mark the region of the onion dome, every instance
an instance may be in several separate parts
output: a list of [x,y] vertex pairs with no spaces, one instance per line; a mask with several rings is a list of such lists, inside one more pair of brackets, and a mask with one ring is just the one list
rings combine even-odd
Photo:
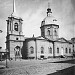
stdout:
[[48,8],[47,11],[47,17],[44,18],[41,24],[41,26],[51,24],[56,24],[56,20],[57,21],[55,17],[53,16],[52,15],[51,8]]

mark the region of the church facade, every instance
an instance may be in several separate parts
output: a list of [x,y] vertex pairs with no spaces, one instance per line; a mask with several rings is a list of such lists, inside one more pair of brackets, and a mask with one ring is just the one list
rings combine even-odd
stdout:
[[11,58],[15,58],[22,57],[24,59],[32,58],[36,59],[45,58],[55,57],[64,56],[72,56],[73,49],[73,45],[71,41],[69,41],[62,37],[63,38],[59,38],[59,33],[58,35],[59,29],[59,24],[58,26],[56,22],[58,21],[55,19],[56,18],[52,16],[51,8],[48,8],[47,11],[47,17],[43,19],[43,21],[41,23],[41,28],[40,26],[41,32],[41,36],[35,37],[34,36],[30,38],[25,38],[22,31],[22,20],[23,22],[22,18],[18,17],[17,18],[14,14],[14,11],[13,13],[9,18],[8,16],[7,25],[7,29],[6,44],[6,49],[8,49],[9,53],[9,55],[7,55]]
[[45,18],[44,19],[41,23],[41,28],[40,26],[41,32],[41,36],[35,37],[34,36],[31,38],[26,38],[24,42],[23,51],[23,55],[22,53],[23,58],[37,58],[35,59],[46,58],[54,57],[65,56],[72,56],[73,48],[72,50],[73,46],[72,48],[72,42],[69,41],[64,38],[59,38],[58,32],[59,30],[59,25],[56,24],[57,19],[56,21],[55,17],[52,16],[52,13],[50,8],[48,8],[47,11],[47,17]]

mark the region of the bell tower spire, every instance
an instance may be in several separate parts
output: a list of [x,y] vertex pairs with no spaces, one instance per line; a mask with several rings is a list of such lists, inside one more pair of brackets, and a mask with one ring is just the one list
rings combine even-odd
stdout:
[[[23,21],[21,17],[19,17],[16,11],[16,7],[15,2],[17,0],[12,0],[12,6],[13,4],[12,9],[12,13],[8,18],[6,21],[7,21],[7,31],[6,44],[6,48],[8,49],[9,53],[9,57],[11,58],[15,58],[15,55],[17,57],[21,57],[22,55],[21,54],[21,50],[23,45],[24,37],[22,30],[22,21]],[[16,54],[16,50],[18,50],[19,55]],[[15,41],[15,42],[14,43],[14,41]],[[14,44],[14,45],[13,46],[13,44]]]
[[16,9],[15,0],[13,0],[13,11],[11,15],[12,16],[17,16]]
[[15,0],[13,0],[13,13],[17,12],[16,11],[15,2]]

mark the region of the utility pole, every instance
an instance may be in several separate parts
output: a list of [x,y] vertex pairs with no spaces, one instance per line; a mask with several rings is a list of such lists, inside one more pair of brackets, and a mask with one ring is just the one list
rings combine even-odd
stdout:
[[[1,54],[1,62],[2,60],[2,52]],[[4,31],[0,30],[0,34],[1,33]],[[1,46],[1,48],[2,48],[2,47]]]
[[7,48],[6,51],[6,68],[8,68],[7,63]]
[[20,36],[20,61],[21,59],[21,34]]

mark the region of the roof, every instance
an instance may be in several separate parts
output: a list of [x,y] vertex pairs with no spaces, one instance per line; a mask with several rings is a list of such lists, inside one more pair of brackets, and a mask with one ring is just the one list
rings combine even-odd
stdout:
[[63,38],[59,38],[56,40],[54,41],[57,42],[68,43],[70,43],[71,45],[72,42],[68,40],[66,40],[66,39],[62,37]]
[[41,36],[39,36],[35,38],[38,39],[45,40],[45,38]]
[[75,37],[74,37],[72,38],[71,39],[72,43],[75,43]]
[[40,36],[36,37],[26,38],[26,40],[44,40],[52,42],[56,42],[67,43],[71,44],[73,43],[69,40],[66,40],[66,39],[62,37],[63,38],[59,38],[55,40],[51,40],[45,37]]
[[51,15],[52,16],[46,16],[48,17],[44,18],[45,24],[55,24],[55,20],[54,22],[55,18],[55,17]]
[[0,49],[0,52],[6,52],[6,50],[4,49]]
[[24,40],[44,40],[53,42],[53,40],[48,40],[50,39],[40,36],[36,37],[27,38]]
[[45,24],[47,25],[43,24],[40,28],[47,26],[47,27],[50,26],[48,27],[53,26],[57,26],[59,29],[59,25],[53,24]]
[[51,24],[57,24],[57,21],[55,17],[50,14],[50,15],[45,17],[42,22],[41,25],[41,26]]

